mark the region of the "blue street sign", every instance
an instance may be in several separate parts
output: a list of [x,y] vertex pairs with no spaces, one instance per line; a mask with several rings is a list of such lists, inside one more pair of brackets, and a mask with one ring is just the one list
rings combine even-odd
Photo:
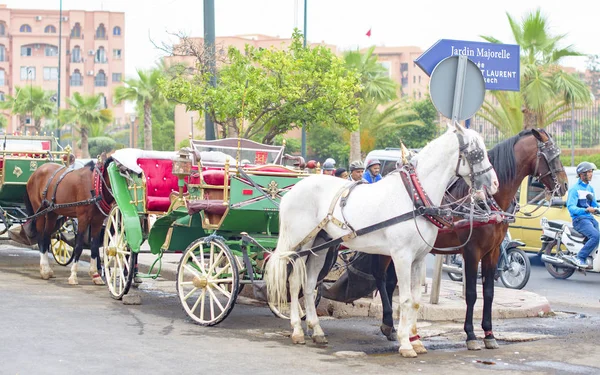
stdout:
[[483,42],[461,41],[457,40],[441,39],[432,46],[414,61],[427,75],[431,74],[437,64],[443,59],[453,55],[465,55],[478,66],[481,71],[485,81],[485,87],[489,90],[520,91],[520,45],[496,44]]

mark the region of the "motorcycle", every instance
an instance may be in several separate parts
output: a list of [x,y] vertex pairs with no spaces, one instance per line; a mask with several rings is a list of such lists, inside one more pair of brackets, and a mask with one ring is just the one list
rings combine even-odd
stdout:
[[[572,263],[566,256],[577,255],[587,241],[586,237],[574,229],[570,222],[559,220],[548,220],[545,217],[541,219],[541,225],[543,232],[541,239],[542,241],[542,247],[538,253],[543,261],[548,272],[554,277],[558,279],[567,279],[573,275],[577,270],[584,274],[588,271],[595,272],[600,272],[600,257],[598,257],[598,249],[595,249],[586,260],[586,264],[589,268],[582,268]],[[600,209],[596,209],[595,215],[600,215]]]
[[[531,267],[529,259],[525,252],[518,247],[525,246],[523,242],[516,240],[512,240],[508,231],[500,247],[500,254],[495,275],[495,280],[500,279],[506,288],[517,289],[522,289],[527,283],[529,279],[531,271]],[[454,254],[445,256],[444,264],[442,269],[447,273],[451,280],[456,281],[462,281],[462,255],[458,254]],[[481,278],[481,264],[479,264],[478,277]]]

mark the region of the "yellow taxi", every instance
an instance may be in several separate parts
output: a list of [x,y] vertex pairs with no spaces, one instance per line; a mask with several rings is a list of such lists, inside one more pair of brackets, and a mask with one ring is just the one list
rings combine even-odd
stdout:
[[[561,198],[553,198],[550,203],[545,200],[543,184],[533,183],[532,177],[529,177],[524,179],[517,194],[517,198],[520,208],[514,223],[510,224],[509,229],[512,237],[517,238],[524,242],[525,246],[519,247],[525,251],[538,253],[542,245],[540,238],[542,231],[540,222],[543,216],[549,220],[561,220],[571,222],[571,218],[566,206],[567,195]],[[591,184],[595,191],[596,195],[596,199],[600,199],[600,170],[595,170]],[[577,180],[575,167],[564,167],[571,187]]]

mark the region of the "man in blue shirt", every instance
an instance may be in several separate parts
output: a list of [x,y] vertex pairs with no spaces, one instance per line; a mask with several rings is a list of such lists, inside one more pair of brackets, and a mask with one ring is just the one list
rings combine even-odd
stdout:
[[[568,190],[567,206],[573,222],[574,229],[585,236],[588,240],[576,256],[572,256],[569,260],[576,265],[583,268],[591,268],[586,264],[586,260],[593,250],[595,250],[600,241],[600,234],[598,222],[592,215],[598,206],[593,187],[588,183],[592,180],[593,172],[597,167],[592,163],[587,162],[582,162],[577,167],[576,171],[579,178],[576,184]],[[592,197],[591,201],[587,199],[588,195]]]
[[367,161],[367,163],[365,171],[363,175],[363,179],[367,181],[369,183],[373,183],[378,181],[382,179],[380,172],[381,166],[381,162],[377,159],[372,159]]

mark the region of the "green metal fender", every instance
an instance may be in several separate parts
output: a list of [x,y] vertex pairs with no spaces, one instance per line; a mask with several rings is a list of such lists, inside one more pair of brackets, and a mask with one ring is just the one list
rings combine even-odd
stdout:
[[125,228],[125,234],[129,245],[132,251],[138,253],[143,240],[142,230],[139,215],[136,207],[131,202],[131,198],[126,179],[120,175],[118,168],[115,163],[111,163],[108,167],[108,173],[112,191],[118,207],[121,211]]

